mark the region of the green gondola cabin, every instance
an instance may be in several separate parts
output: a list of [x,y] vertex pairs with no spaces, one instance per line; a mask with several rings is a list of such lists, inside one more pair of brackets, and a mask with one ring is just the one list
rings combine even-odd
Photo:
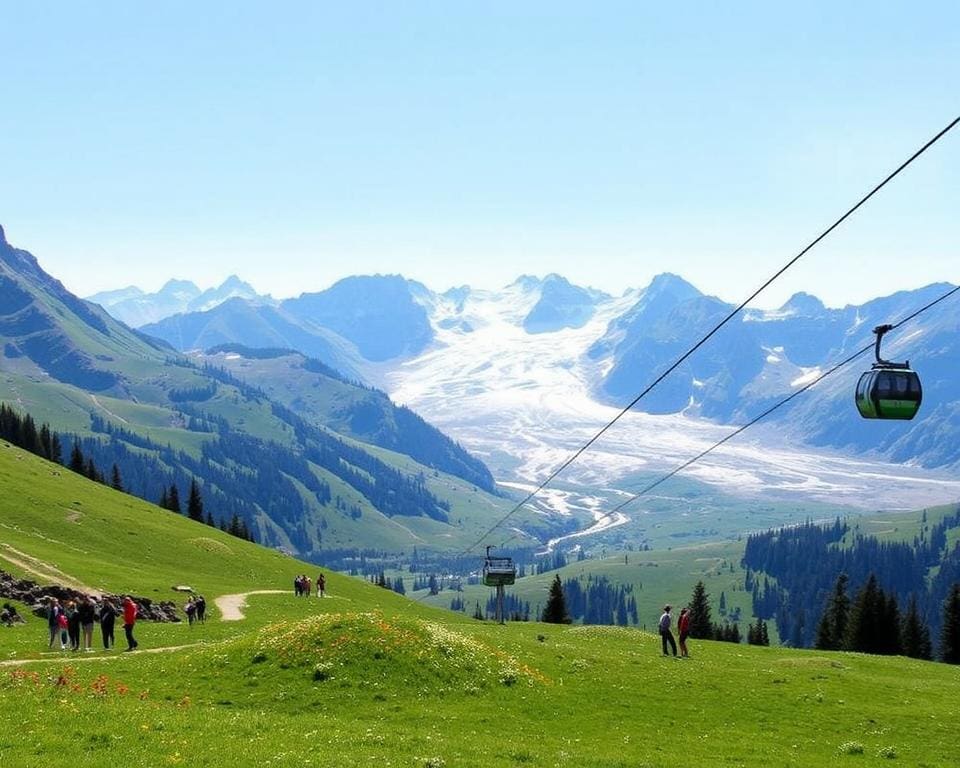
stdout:
[[863,372],[858,382],[855,394],[855,402],[861,417],[869,419],[905,420],[913,419],[920,407],[922,400],[922,387],[918,374],[909,368],[909,362],[897,363],[884,360],[880,357],[880,345],[883,334],[892,329],[889,324],[875,327],[874,332],[877,336],[875,351],[876,360],[871,370]]

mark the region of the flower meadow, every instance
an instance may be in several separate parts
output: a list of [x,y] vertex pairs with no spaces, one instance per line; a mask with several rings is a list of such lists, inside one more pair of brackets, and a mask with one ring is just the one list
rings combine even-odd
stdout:
[[428,691],[440,695],[460,692],[472,694],[499,686],[542,686],[550,683],[546,676],[506,653],[439,623],[414,618],[386,617],[378,612],[321,614],[304,620],[274,623],[261,630],[256,639],[251,664],[275,663],[281,669],[305,670],[316,683],[329,682],[340,686],[389,684]]

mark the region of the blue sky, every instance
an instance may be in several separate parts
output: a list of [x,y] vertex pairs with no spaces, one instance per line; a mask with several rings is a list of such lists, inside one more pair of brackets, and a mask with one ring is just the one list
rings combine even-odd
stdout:
[[[322,288],[348,273],[400,272],[440,290],[459,283],[495,288],[523,273],[554,273],[615,293],[646,284],[655,273],[673,271],[726,300],[740,299],[960,111],[960,5],[954,3],[654,4],[628,3],[206,3],[2,5],[0,80],[0,220],[11,242],[35,253],[45,267],[81,295],[133,283],[152,290],[173,275],[209,285],[234,272],[279,297]],[[932,282],[958,279],[960,134],[958,128],[827,244],[812,253],[757,303],[775,307],[795,290],[808,290],[834,306]]]

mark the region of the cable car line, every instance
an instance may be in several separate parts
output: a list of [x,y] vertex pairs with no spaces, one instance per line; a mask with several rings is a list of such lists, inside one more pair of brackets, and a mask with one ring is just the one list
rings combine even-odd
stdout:
[[512,508],[477,540],[463,551],[460,556],[467,554],[483,542],[492,532],[498,528],[543,490],[568,467],[572,464],[642,399],[714,335],[763,291],[884,187],[958,124],[960,116],[957,116],[909,157],[791,259],[741,303],[731,311],[705,335],[675,361],[583,445],[570,456],[544,480]]
[[[639,498],[704,457],[812,387],[827,377],[875,348],[875,343],[871,342],[832,367],[813,380],[766,410],[748,422],[727,435],[697,455],[683,463],[619,504],[608,512],[594,520],[594,525],[614,515]],[[903,325],[960,290],[960,284],[928,304],[890,326],[889,330],[893,330]],[[499,545],[504,546],[518,536],[514,536]]]

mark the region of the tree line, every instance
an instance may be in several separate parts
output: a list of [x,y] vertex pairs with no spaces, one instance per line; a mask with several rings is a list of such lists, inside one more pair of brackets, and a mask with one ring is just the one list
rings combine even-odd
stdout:
[[960,526],[960,505],[933,525],[923,511],[919,533],[911,541],[889,542],[863,535],[840,520],[825,526],[808,523],[749,536],[742,564],[748,569],[744,587],[752,593],[754,614],[765,619],[775,619],[781,638],[791,646],[849,650],[930,658],[935,655],[933,638],[938,640],[940,658],[952,657],[952,615],[950,607],[960,584],[960,541],[948,547],[947,531]]
[[[36,422],[30,414],[21,414],[0,402],[0,438],[27,451],[96,482],[107,485],[120,492],[131,492],[125,487],[120,466],[116,461],[112,463],[109,479],[101,470],[90,450],[86,454],[83,448],[84,442],[74,435],[67,464],[63,464],[62,448],[63,438],[45,422],[37,429]],[[190,481],[185,513],[190,519],[212,526],[218,526],[224,531],[240,538],[253,541],[253,535],[235,512],[230,518],[220,517],[219,524],[209,510],[205,514],[201,488],[195,476]],[[181,507],[178,485],[174,482],[163,489],[158,502],[160,507],[179,514],[185,512]]]

